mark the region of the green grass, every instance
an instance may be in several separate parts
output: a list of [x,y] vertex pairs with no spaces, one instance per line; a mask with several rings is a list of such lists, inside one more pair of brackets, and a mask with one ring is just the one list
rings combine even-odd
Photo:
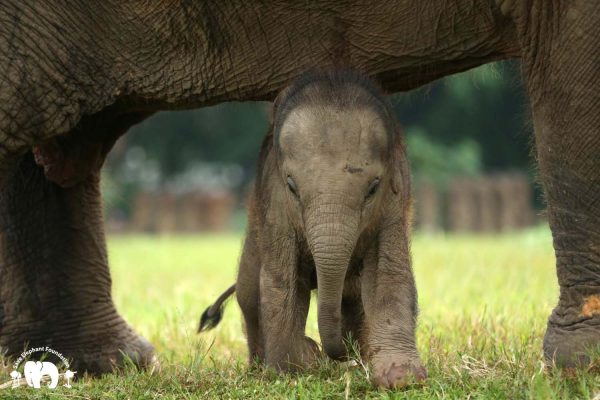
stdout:
[[[0,392],[0,397],[75,398],[115,398],[119,399],[158,398],[329,398],[482,398],[487,399],[550,398],[600,398],[600,377],[584,371],[569,377],[560,372],[544,372],[541,351],[546,320],[558,297],[551,238],[546,228],[519,233],[490,236],[414,236],[412,250],[421,310],[418,331],[418,344],[430,376],[425,385],[396,392],[387,392],[371,388],[364,369],[324,360],[321,365],[298,375],[279,376],[270,371],[250,370],[245,366],[246,352],[239,311],[236,302],[230,302],[221,325],[215,330],[200,336],[195,333],[199,315],[216,297],[234,281],[242,238],[238,235],[212,235],[161,237],[139,236],[112,236],[109,241],[115,301],[119,310],[132,325],[155,345],[162,367],[159,372],[137,372],[134,368],[98,379],[83,378],[77,381],[72,389],[60,388],[54,391],[25,388]],[[312,337],[318,338],[315,314],[312,307],[307,330]],[[7,370],[1,380],[9,380]]]

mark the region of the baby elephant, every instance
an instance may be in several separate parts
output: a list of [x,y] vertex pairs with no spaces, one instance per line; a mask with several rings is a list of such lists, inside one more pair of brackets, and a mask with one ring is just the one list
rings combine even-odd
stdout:
[[418,381],[425,379],[426,373],[420,361],[415,342],[417,299],[409,248],[410,191],[409,168],[401,131],[387,99],[368,78],[355,72],[336,70],[304,74],[280,94],[274,104],[271,128],[262,145],[255,186],[249,206],[249,225],[236,284],[203,314],[201,329],[214,326],[220,319],[222,302],[235,291],[244,316],[250,357],[280,370],[289,370],[309,364],[319,352],[315,342],[305,336],[305,326],[312,289],[318,288],[318,326],[324,351],[333,359],[342,360],[348,358],[344,338],[351,337],[357,340],[363,357],[371,363],[375,384],[386,387],[405,386],[412,377]]

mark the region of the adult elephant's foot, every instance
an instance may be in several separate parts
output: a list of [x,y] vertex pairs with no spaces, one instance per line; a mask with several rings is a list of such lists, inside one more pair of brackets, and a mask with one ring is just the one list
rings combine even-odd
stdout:
[[[87,372],[93,374],[99,374],[111,372],[127,364],[132,363],[141,368],[157,366],[157,362],[151,344],[143,338],[137,335],[133,330],[112,307],[99,308],[95,311],[89,310],[55,310],[51,318],[27,322],[16,320],[4,325],[0,339],[0,345],[7,355],[15,359],[25,350],[41,347],[48,347],[60,353],[70,361],[70,369],[80,373]],[[70,319],[65,319],[64,315],[71,315]],[[78,313],[86,311],[83,315]]]
[[118,314],[115,319],[106,325],[115,324],[99,335],[95,328],[90,328],[90,336],[96,334],[96,338],[100,337],[102,341],[99,345],[93,341],[89,341],[86,337],[80,338],[79,344],[64,343],[66,353],[71,355],[73,369],[85,371],[94,374],[108,373],[131,363],[141,369],[155,368],[159,366],[153,347],[146,339],[138,335],[134,331]]
[[372,366],[372,381],[375,386],[381,387],[387,389],[398,389],[406,387],[411,384],[415,384],[422,383],[427,377],[426,369],[422,365],[418,357],[408,357],[405,355],[383,354],[374,356],[371,362]]
[[561,289],[561,298],[559,304],[554,310],[549,320],[544,342],[544,355],[549,364],[567,368],[575,367],[584,368],[600,359],[600,289],[586,286],[576,287]]
[[42,167],[36,164],[33,154],[24,156],[14,174],[8,178],[0,193],[0,347],[9,355],[18,355],[26,348],[48,346],[73,361],[73,366],[78,372],[103,373],[124,364],[125,355],[142,368],[152,362],[152,347],[143,339],[136,335],[116,311],[111,298],[111,281],[102,222],[102,208],[99,186],[99,171],[95,171],[86,176],[83,181],[66,189],[47,180]]

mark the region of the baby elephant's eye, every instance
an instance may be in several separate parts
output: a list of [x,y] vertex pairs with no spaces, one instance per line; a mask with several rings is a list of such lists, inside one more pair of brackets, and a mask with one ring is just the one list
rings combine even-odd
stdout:
[[297,197],[298,197],[296,184],[295,183],[293,179],[289,176],[287,178],[287,184],[288,188],[293,195]]
[[379,178],[375,178],[370,184],[368,189],[366,197],[367,199],[373,196],[377,191],[379,187],[380,180]]

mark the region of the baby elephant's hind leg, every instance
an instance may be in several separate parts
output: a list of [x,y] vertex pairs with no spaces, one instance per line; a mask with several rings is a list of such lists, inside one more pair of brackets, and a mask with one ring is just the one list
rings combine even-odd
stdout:
[[362,303],[361,294],[360,277],[357,275],[346,279],[342,301],[342,333],[345,340],[351,340],[353,345],[358,343],[361,357],[366,347],[366,343],[363,342],[364,334],[364,311]]
[[236,284],[237,299],[243,313],[249,353],[249,363],[257,361],[261,363],[264,359],[264,350],[260,320],[260,258],[255,240],[256,236],[250,229],[247,236],[241,258],[238,276]]

